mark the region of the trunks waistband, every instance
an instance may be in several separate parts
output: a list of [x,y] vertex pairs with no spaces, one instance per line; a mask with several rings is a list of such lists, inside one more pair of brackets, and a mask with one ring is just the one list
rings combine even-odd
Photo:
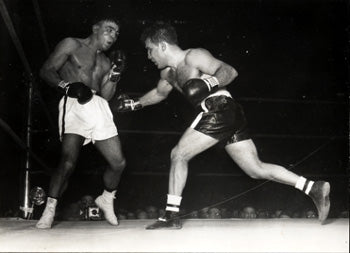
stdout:
[[216,96],[225,96],[230,97],[232,98],[231,94],[226,90],[219,90],[214,93],[210,95],[203,100],[200,105],[201,105],[201,107],[204,112],[208,112],[209,111],[205,104],[205,102],[208,98]]

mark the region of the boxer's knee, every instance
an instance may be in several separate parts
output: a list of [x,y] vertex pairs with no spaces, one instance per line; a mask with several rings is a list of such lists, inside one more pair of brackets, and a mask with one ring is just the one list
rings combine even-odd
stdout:
[[251,172],[247,173],[251,178],[256,179],[264,179],[265,177],[263,172],[261,171],[249,171]]
[[247,175],[252,178],[255,179],[268,179],[269,175],[269,173],[264,167],[262,162],[258,161],[256,161],[255,164],[250,166],[245,169],[243,168]]
[[110,165],[110,169],[115,172],[121,172],[119,173],[123,172],[126,166],[126,159],[124,158],[117,160],[113,163]]
[[57,169],[56,173],[66,177],[69,177],[73,172],[75,168],[76,164],[75,162],[68,160],[63,160],[60,164],[58,168]]
[[171,161],[174,162],[187,163],[191,158],[186,152],[177,145],[177,146],[174,147],[171,152]]

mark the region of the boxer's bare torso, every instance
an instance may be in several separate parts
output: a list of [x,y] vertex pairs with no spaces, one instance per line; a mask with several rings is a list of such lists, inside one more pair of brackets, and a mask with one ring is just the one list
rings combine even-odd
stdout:
[[161,77],[179,91],[182,92],[182,88],[185,83],[190,79],[195,78],[199,78],[202,74],[203,73],[196,68],[190,65],[186,60],[186,58],[191,49],[187,50],[186,51],[186,55],[184,59],[177,67],[178,68],[168,67],[161,71]]
[[72,82],[82,82],[89,87],[97,91],[100,91],[100,85],[105,74],[109,71],[110,67],[110,63],[106,56],[100,51],[97,51],[89,47],[87,39],[70,38],[71,42],[70,44],[71,48],[71,52],[68,56],[66,60],[58,71],[58,72],[63,79]]

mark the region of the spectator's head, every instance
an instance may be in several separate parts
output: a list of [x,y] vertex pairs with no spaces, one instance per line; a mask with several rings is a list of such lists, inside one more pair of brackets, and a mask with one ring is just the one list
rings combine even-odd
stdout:
[[314,210],[307,210],[305,213],[306,218],[312,218],[310,219],[315,218],[317,217],[317,216]]
[[238,209],[234,209],[232,212],[232,218],[240,218],[240,211]]
[[187,212],[185,208],[181,208],[183,209],[180,209],[178,215],[181,216],[185,215],[186,217],[187,213]]
[[343,210],[345,211],[340,212],[338,216],[338,218],[349,218],[349,211],[347,210]]
[[123,220],[127,219],[127,218],[126,214],[123,213],[119,213],[117,216],[119,220]]
[[80,213],[80,209],[78,201],[77,203],[72,203],[65,208],[63,209],[62,214],[62,219],[65,220],[71,221],[78,220],[82,220],[86,217],[83,217]]
[[158,211],[156,207],[152,206],[147,206],[146,209],[147,214],[149,219],[154,219],[158,218]]
[[199,214],[198,211],[192,211],[190,214],[190,218],[199,218]]
[[220,210],[221,218],[231,218],[231,216],[228,210],[226,209],[228,208],[221,208]]
[[82,197],[80,201],[80,202],[82,206],[83,207],[85,208],[90,207],[95,205],[94,203],[94,199],[93,197],[89,195],[86,195]]
[[127,210],[126,210],[122,208],[121,207],[118,211],[117,217],[119,218],[117,219],[123,220],[127,219]]
[[17,217],[21,216],[19,214],[19,210],[16,210],[15,208],[15,210],[11,208],[10,208],[6,210],[3,215],[5,217]]
[[282,212],[279,217],[280,218],[290,218],[291,217],[290,214],[289,214],[286,212]]
[[300,218],[301,216],[300,212],[299,211],[295,211],[294,213],[293,211],[292,218]]
[[136,214],[137,213],[136,217],[137,215],[137,219],[148,219],[148,216],[146,211],[142,210],[137,210]]
[[256,212],[254,208],[249,206],[248,206],[244,208],[243,209],[241,212],[241,218],[250,219],[255,219],[257,215],[256,216]]
[[221,219],[221,217],[220,210],[217,208],[211,208],[208,210],[209,218],[214,219]]
[[132,212],[127,212],[127,219],[136,219],[136,217],[134,213]]
[[280,209],[276,209],[278,210],[275,210],[274,214],[274,218],[280,218],[280,217],[283,212],[284,211]]
[[199,218],[203,218],[205,219],[209,218],[209,212],[208,214],[209,208],[205,207],[207,208],[204,208],[200,210],[199,211]]
[[269,218],[269,213],[268,211],[263,209],[259,209],[257,212],[257,218],[266,219],[264,218]]

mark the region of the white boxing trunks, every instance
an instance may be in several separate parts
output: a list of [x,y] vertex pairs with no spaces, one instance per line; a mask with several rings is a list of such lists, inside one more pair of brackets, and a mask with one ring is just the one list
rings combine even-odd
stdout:
[[[78,103],[76,98],[67,97],[66,108],[64,119],[64,134],[76,134],[85,137],[84,145],[88,144],[90,141],[95,142],[95,140],[104,140],[112,137],[118,135],[117,129],[114,123],[113,119],[113,115],[110,109],[107,101],[103,98],[97,95],[93,95],[93,98],[87,103],[82,105]],[[64,96],[59,103],[59,128],[60,138],[62,141],[62,121],[64,101]]]

